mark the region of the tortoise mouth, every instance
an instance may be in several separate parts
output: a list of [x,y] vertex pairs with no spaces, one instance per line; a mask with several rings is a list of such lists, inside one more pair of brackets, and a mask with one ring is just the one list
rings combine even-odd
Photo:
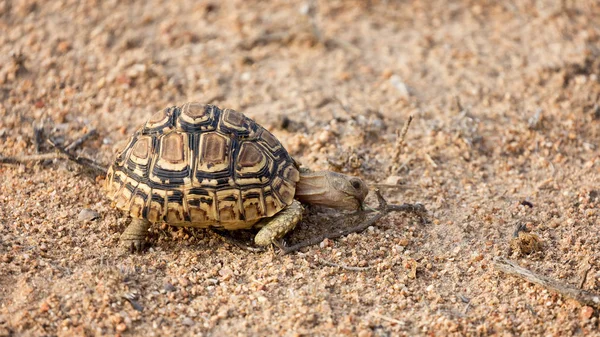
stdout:
[[362,203],[363,205],[363,200],[361,200],[357,197],[350,195],[349,195],[343,199],[343,202],[339,202],[338,204],[340,205],[339,209],[353,211],[361,209]]
[[302,202],[320,206],[324,206],[330,208],[340,210],[354,211],[362,209],[363,202],[354,196],[348,195],[337,197],[333,197],[330,195],[327,196],[307,198],[305,197],[297,198]]

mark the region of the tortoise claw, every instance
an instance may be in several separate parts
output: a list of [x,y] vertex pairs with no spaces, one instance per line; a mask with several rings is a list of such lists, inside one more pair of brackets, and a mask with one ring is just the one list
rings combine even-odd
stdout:
[[131,246],[133,250],[133,252],[137,252],[140,253],[144,251],[145,245],[145,241],[143,240],[134,240],[136,241],[132,242]]
[[286,251],[287,243],[284,238],[278,238],[280,239],[276,239],[272,240],[272,246],[276,246],[279,250],[277,253],[281,255],[284,255]]
[[127,251],[132,254],[137,253],[141,253],[145,250],[146,246],[145,240],[123,240],[122,243],[122,247]]
[[147,220],[137,219],[133,219],[132,221],[122,234],[120,239],[123,246],[132,253],[138,252],[139,253],[143,252],[145,247],[145,238],[147,234],[150,224]]

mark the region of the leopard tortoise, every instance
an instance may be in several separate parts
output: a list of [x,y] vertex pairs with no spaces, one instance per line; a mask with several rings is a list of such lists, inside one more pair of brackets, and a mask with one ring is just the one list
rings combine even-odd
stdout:
[[313,172],[300,168],[282,145],[271,133],[243,114],[230,109],[221,109],[216,106],[191,102],[178,107],[170,107],[155,114],[131,136],[127,145],[117,156],[107,173],[106,190],[115,207],[129,214],[133,219],[121,236],[121,243],[131,250],[142,250],[150,224],[164,221],[171,225],[203,228],[214,227],[231,230],[255,227],[261,228],[255,236],[255,243],[260,246],[267,246],[279,239],[294,228],[301,219],[303,209],[301,203],[306,203],[347,210],[360,208],[369,190],[362,179],[328,171]]

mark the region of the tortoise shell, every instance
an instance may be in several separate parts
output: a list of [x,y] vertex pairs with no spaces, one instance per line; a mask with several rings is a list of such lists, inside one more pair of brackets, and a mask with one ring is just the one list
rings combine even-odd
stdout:
[[216,106],[190,102],[180,107],[171,107],[155,114],[133,134],[127,145],[117,156],[107,173],[106,189],[115,206],[135,218],[146,219],[152,223],[165,221],[170,224],[197,227],[215,226],[233,229],[250,227],[262,218],[272,216],[292,203],[300,173],[294,161],[282,145],[271,133],[243,114],[230,109],[221,109]]

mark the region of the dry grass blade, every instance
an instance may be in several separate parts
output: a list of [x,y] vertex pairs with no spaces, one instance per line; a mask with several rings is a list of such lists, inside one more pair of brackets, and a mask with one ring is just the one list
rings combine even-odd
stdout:
[[589,263],[589,261],[586,261],[587,266],[586,270],[585,270],[580,283],[579,286],[579,288],[583,288],[587,280],[588,275],[592,268],[592,267]]
[[390,317],[375,313],[370,313],[371,316],[387,321],[393,323],[403,326],[407,323],[404,322]]
[[600,307],[600,296],[596,294],[577,288],[563,284],[546,276],[541,275],[522,267],[512,261],[499,257],[494,260],[494,268],[503,272],[520,278],[558,293],[566,297],[571,298],[585,305]]
[[8,157],[0,157],[0,164],[20,164],[35,161],[49,160],[56,159],[67,159],[68,157],[62,153],[58,153],[52,152],[54,153],[47,153],[28,155]]
[[402,129],[398,131],[397,136],[397,141],[395,145],[391,163],[388,169],[389,173],[393,173],[398,170],[398,165],[402,152],[404,145],[404,140],[407,133],[409,127],[413,119],[412,114],[405,123]]
[[354,271],[366,271],[373,268],[372,266],[364,267],[346,266],[348,265],[339,264],[326,260],[322,258],[319,258],[319,262],[323,264],[328,266],[340,268],[345,270]]

